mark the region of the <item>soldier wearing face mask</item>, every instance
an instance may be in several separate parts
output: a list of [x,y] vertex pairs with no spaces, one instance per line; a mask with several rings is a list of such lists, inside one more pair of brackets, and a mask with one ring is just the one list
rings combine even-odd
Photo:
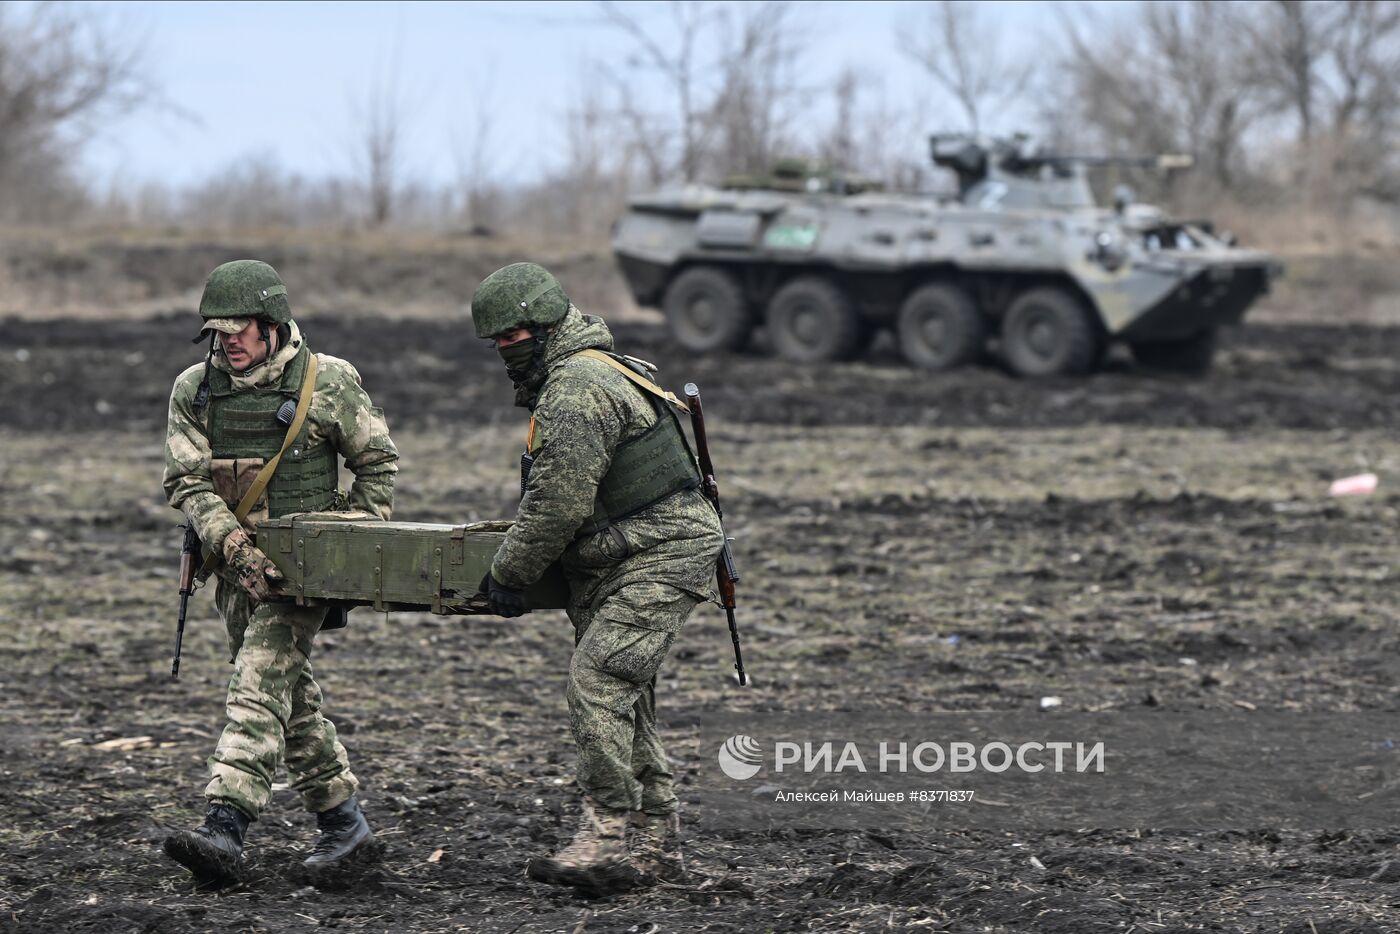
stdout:
[[678,875],[674,779],[656,730],[656,675],[682,626],[698,602],[712,598],[716,557],[724,542],[716,511],[699,490],[699,473],[673,404],[657,384],[650,364],[613,353],[613,338],[602,319],[578,312],[549,271],[531,262],[500,268],[480,284],[471,303],[477,336],[493,341],[514,384],[516,404],[530,411],[520,509],[482,585],[496,614],[513,618],[524,612],[522,593],[554,560],[561,560],[570,588],[569,614],[575,634],[566,702],[578,751],[577,779],[584,796],[579,828],[573,840],[552,856],[532,859],[527,870],[536,880],[607,892]]

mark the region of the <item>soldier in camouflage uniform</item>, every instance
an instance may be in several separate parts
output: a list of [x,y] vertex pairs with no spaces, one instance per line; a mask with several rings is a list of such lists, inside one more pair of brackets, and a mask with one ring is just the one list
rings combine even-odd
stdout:
[[518,617],[524,610],[521,592],[560,558],[571,590],[569,615],[576,632],[566,701],[578,752],[577,780],[584,794],[582,823],[573,841],[552,857],[532,859],[528,871],[537,880],[601,890],[625,887],[678,873],[675,839],[677,801],[670,769],[656,729],[655,688],[657,671],[696,603],[711,597],[717,556],[724,540],[715,511],[699,490],[699,472],[673,405],[659,396],[650,364],[612,354],[613,340],[603,321],[574,309],[554,276],[538,265],[523,262],[496,271],[481,284],[471,302],[477,336],[494,340],[516,388],[516,404],[532,411],[527,452],[532,460],[516,520],[497,553],[483,587],[496,614]]
[[[210,343],[207,361],[187,369],[176,379],[169,406],[164,488],[171,505],[182,510],[211,555],[217,580],[215,602],[226,626],[234,669],[227,693],[227,725],[209,762],[211,780],[204,792],[210,803],[203,826],[167,837],[164,851],[204,882],[227,882],[239,877],[244,834],[269,801],[275,771],[283,760],[306,809],[316,814],[320,837],[305,864],[310,871],[331,870],[373,852],[375,840],[354,796],[358,785],[332,723],[321,715],[322,695],[308,662],[313,640],[327,619],[327,610],[266,601],[278,573],[249,537],[261,519],[299,512],[351,509],[388,520],[398,457],[381,410],[373,406],[350,363],[317,353],[313,393],[303,426],[284,454],[266,490],[241,524],[233,511],[261,468],[282,446],[313,355],[291,314],[285,287],[272,266],[248,259],[221,265],[209,276],[199,308]],[[337,491],[337,456],[343,457],[354,478],[348,497]]]

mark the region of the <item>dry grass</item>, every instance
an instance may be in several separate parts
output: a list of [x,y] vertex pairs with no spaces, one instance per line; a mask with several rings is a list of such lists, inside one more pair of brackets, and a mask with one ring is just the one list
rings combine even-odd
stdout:
[[1395,255],[1400,252],[1400,214],[1377,207],[1358,206],[1351,211],[1306,210],[1292,204],[1269,206],[1246,206],[1229,199],[1211,203],[1209,211],[1219,229],[1234,232],[1244,243],[1275,252],[1287,257],[1360,255],[1364,256]]
[[[633,303],[604,238],[473,237],[464,233],[349,229],[214,229],[94,227],[77,230],[0,228],[0,313],[27,319],[141,317],[195,308],[206,273],[220,262],[254,255],[274,263],[288,281],[298,310],[323,315],[437,319],[461,317],[474,285],[498,266],[525,259],[544,262],[557,272],[577,304],[614,320],[656,317]],[[1210,207],[1219,228],[1236,232],[1244,245],[1271,251],[1284,259],[1289,273],[1250,318],[1265,321],[1394,323],[1400,312],[1400,225],[1377,210],[1342,213],[1243,206],[1226,198]]]
[[618,319],[638,313],[615,267],[606,241],[549,238],[528,242],[512,238],[486,238],[440,233],[309,229],[190,230],[175,228],[93,228],[80,230],[0,229],[0,314],[31,319],[141,317],[195,307],[208,270],[230,259],[256,257],[273,263],[288,282],[297,309],[338,315],[437,318],[462,315],[477,283],[498,266],[527,259],[545,262],[562,278],[576,303]]

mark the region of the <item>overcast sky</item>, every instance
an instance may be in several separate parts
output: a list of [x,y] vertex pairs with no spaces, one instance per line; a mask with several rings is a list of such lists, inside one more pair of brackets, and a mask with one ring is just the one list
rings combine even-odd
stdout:
[[[591,60],[624,61],[630,46],[627,38],[603,24],[595,5],[582,2],[129,2],[103,5],[102,11],[131,31],[146,36],[151,70],[173,108],[142,113],[111,125],[88,151],[94,182],[123,185],[153,180],[182,184],[199,179],[249,154],[269,155],[284,167],[315,178],[352,172],[353,107],[379,75],[391,74],[394,60],[403,97],[411,102],[406,161],[411,174],[440,183],[452,178],[470,121],[470,99],[485,100],[493,117],[497,172],[508,180],[529,180],[560,161],[549,137],[573,99]],[[929,101],[931,122],[956,122],[957,110],[946,106],[919,70],[896,50],[895,30],[916,5],[885,0],[799,3],[798,13],[810,36],[802,77],[819,87],[850,62],[876,76],[891,99]],[[1054,2],[986,2],[982,14],[1005,28],[1005,52],[1041,58],[1060,32]],[[622,4],[659,25],[669,16],[665,3]],[[922,137],[909,140],[914,151],[923,151]]]

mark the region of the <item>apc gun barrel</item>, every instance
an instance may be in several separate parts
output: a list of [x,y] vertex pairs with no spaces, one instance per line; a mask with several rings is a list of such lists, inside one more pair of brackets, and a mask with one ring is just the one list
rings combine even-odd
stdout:
[[1120,166],[1167,170],[1188,168],[1194,163],[1190,155],[1169,153],[1153,156],[1128,156],[1053,154],[1037,156],[1027,161],[1039,161],[1044,163],[1065,165],[1074,164],[1090,166]]

